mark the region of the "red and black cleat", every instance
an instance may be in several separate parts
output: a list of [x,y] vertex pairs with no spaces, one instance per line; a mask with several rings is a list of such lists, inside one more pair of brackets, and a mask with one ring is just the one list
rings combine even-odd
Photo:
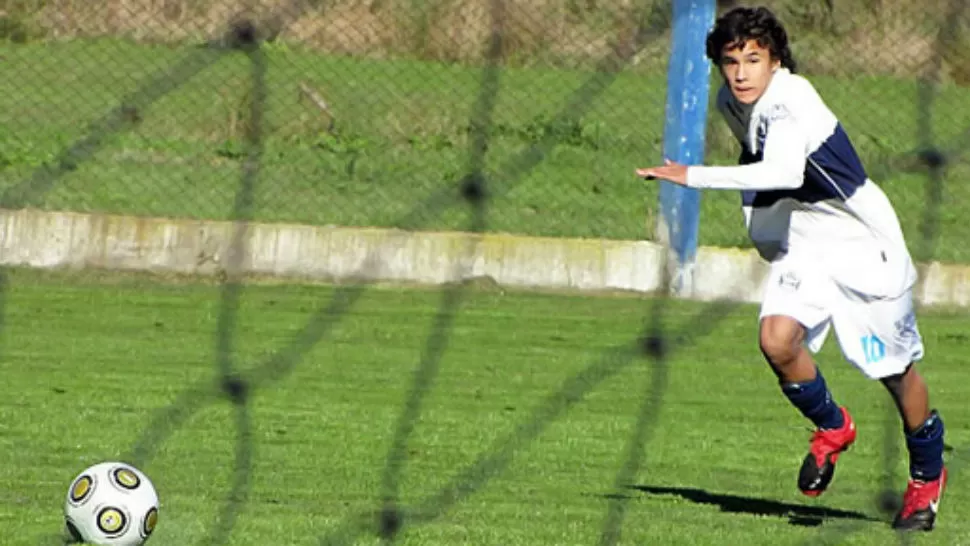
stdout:
[[845,407],[840,408],[844,421],[842,428],[837,429],[819,429],[813,435],[809,452],[804,459],[798,478],[798,486],[804,495],[815,497],[821,494],[826,490],[834,475],[836,462],[840,454],[848,449],[855,441],[857,432],[854,422]]
[[903,505],[893,522],[892,527],[897,530],[906,531],[914,530],[931,531],[934,527],[947,476],[945,467],[937,480],[929,481],[909,480],[907,489],[903,498]]

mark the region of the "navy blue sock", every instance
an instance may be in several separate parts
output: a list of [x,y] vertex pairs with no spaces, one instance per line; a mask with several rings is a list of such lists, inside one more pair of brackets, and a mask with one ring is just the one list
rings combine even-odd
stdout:
[[925,481],[933,481],[941,476],[943,465],[944,437],[944,424],[937,412],[933,410],[929,418],[916,430],[905,434],[906,443],[910,458],[910,475],[913,479]]
[[781,385],[782,391],[795,407],[799,409],[803,415],[814,423],[820,429],[840,429],[844,424],[843,416],[839,407],[833,400],[820,369],[816,369],[816,377],[813,381],[798,383],[785,383]]

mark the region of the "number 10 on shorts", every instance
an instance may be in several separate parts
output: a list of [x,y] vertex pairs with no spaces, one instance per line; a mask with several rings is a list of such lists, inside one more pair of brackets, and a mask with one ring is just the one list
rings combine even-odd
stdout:
[[882,360],[885,356],[886,351],[885,344],[877,337],[871,334],[861,338],[861,341],[865,358],[867,363],[874,363]]

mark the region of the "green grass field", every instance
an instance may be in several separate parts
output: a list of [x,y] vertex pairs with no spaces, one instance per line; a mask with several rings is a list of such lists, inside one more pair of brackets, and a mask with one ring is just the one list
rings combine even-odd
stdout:
[[[439,317],[438,309],[449,301],[441,291],[392,288],[251,285],[243,290],[231,342],[236,370],[251,388],[243,410],[218,395],[219,286],[125,276],[74,275],[14,271],[5,276],[0,341],[0,454],[0,526],[5,546],[58,544],[63,496],[72,477],[86,465],[105,459],[132,457],[153,478],[162,499],[161,521],[151,545],[381,544],[374,531],[389,451],[421,361],[436,355],[407,440],[396,482],[405,512],[400,544],[813,544],[896,544],[874,502],[887,471],[897,492],[904,486],[905,461],[887,455],[884,436],[889,429],[892,449],[901,449],[899,430],[882,389],[842,363],[832,338],[819,359],[837,398],[853,410],[860,430],[857,446],[842,459],[832,489],[817,501],[804,498],[795,490],[795,477],[810,434],[807,424],[785,401],[756,349],[754,306],[738,306],[726,312],[697,303],[669,302],[658,308],[650,299],[508,293],[478,289],[465,292],[453,316]],[[910,544],[968,544],[970,537],[965,447],[970,441],[970,384],[965,379],[966,315],[925,312],[921,322],[929,357],[924,372],[932,387],[933,401],[947,420],[952,477],[936,531]],[[671,352],[663,367],[640,355],[636,341],[643,324],[660,315]],[[600,540],[604,529],[623,529],[619,541]],[[435,343],[435,324],[446,326],[445,345]]]
[[[470,228],[456,188],[472,164],[470,128],[487,127],[489,138],[483,165],[490,184],[486,230],[523,234],[634,239],[652,238],[657,189],[632,175],[635,167],[659,161],[666,76],[651,58],[635,68],[612,75],[553,69],[502,69],[493,80],[484,77],[482,69],[429,62],[384,60],[315,55],[272,45],[265,55],[266,101],[259,130],[264,148],[252,197],[252,217],[262,221],[399,227],[434,230]],[[245,56],[196,47],[155,46],[105,39],[0,46],[0,188],[34,181],[17,205],[98,212],[219,219],[231,217],[246,157],[245,139],[254,70]],[[915,256],[970,264],[969,230],[961,214],[970,197],[968,155],[957,156],[946,172],[939,197],[929,196],[929,177],[913,158],[913,151],[934,143],[950,152],[968,147],[970,89],[944,84],[931,99],[922,95],[916,82],[873,77],[843,78],[818,77],[812,79],[849,130],[874,176],[896,204]],[[747,246],[734,192],[706,192],[702,198],[701,245]],[[711,116],[708,157],[713,162],[734,162],[736,151],[719,119]],[[328,120],[298,91],[301,81],[316,89],[329,103],[336,118],[335,133],[327,133]],[[935,226],[934,245],[927,244],[923,225]],[[124,119],[110,116],[123,104],[130,106]]]

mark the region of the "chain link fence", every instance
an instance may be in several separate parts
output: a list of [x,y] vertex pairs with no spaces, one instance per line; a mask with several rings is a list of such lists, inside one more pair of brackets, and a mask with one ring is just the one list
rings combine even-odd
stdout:
[[[669,2],[617,0],[363,0],[299,1],[275,0],[5,0],[0,3],[0,183],[8,191],[6,207],[200,219],[228,219],[237,213],[241,179],[252,178],[246,212],[253,221],[438,230],[463,229],[467,213],[449,205],[477,161],[489,182],[487,231],[550,236],[632,239],[653,239],[657,189],[634,178],[633,168],[660,159],[671,20]],[[962,30],[970,21],[964,2],[956,0],[844,2],[779,0],[765,3],[778,12],[792,33],[795,58],[848,128],[870,170],[896,204],[912,242],[931,218],[939,232],[938,259],[970,262],[960,243],[970,232],[959,219],[961,203],[970,202],[967,162],[961,154],[970,144],[970,34]],[[747,246],[733,192],[707,192],[702,196],[701,245]],[[738,149],[722,121],[710,116],[707,160],[733,163]],[[946,161],[942,205],[927,213],[927,157]]]
[[[654,239],[658,185],[636,179],[633,170],[660,160],[671,25],[671,0],[0,0],[0,209],[311,225],[390,227],[431,231],[472,230],[558,237]],[[39,423],[54,410],[42,381],[65,380],[72,365],[113,378],[118,387],[84,409],[85,421],[140,431],[130,455],[138,464],[168,455],[194,485],[201,475],[186,457],[220,468],[230,483],[221,507],[205,496],[206,513],[182,510],[191,526],[210,516],[206,544],[226,544],[248,500],[256,460],[272,460],[247,402],[249,394],[284,382],[301,366],[314,376],[329,368],[341,370],[333,389],[343,389],[362,361],[411,366],[410,349],[382,337],[379,314],[366,315],[367,332],[343,340],[337,325],[365,301],[366,283],[349,283],[326,293],[247,293],[226,273],[214,285],[158,291],[74,289],[73,277],[0,269],[0,310],[9,340],[3,360],[12,392],[33,393],[10,403]],[[847,128],[873,177],[894,201],[916,258],[970,264],[970,226],[962,217],[970,191],[970,7],[965,0],[765,0],[790,28],[796,60]],[[667,357],[715,332],[735,308],[720,301],[678,312],[658,297],[643,314],[632,352],[624,343],[595,354],[516,426],[420,503],[413,513],[430,522],[483,487],[573,405],[606,380],[647,358],[651,375],[616,483],[629,483],[638,472],[668,386]],[[403,525],[396,507],[408,441],[455,330],[466,284],[445,285],[439,306],[400,319],[402,324],[434,318],[427,333],[393,333],[416,340],[414,369],[374,386],[361,382],[347,396],[410,384],[386,460],[379,534],[390,541]],[[165,449],[166,442],[211,405],[229,399],[234,415],[223,431],[235,450],[224,458],[199,456],[197,444]],[[735,192],[703,193],[700,244],[748,247]],[[735,163],[739,146],[713,111],[706,140],[708,162]],[[342,543],[372,532],[374,517],[346,513],[319,543]],[[896,447],[898,420],[886,419],[883,492],[891,492],[902,452]],[[627,496],[611,496],[599,544],[617,544]],[[135,396],[116,379],[137,373],[156,386]],[[324,343],[366,345],[358,360],[344,360]],[[500,347],[502,339],[484,330],[472,340],[475,351]],[[822,529],[823,539],[870,528],[849,522]],[[751,498],[760,511],[771,504],[788,517],[798,506]],[[65,421],[37,437],[75,438]],[[109,442],[98,435],[88,440],[87,453],[103,453]],[[78,413],[76,398],[65,397],[54,415]],[[137,410],[111,406],[136,397],[148,400]],[[51,466],[30,469],[49,484]],[[829,510],[810,506],[801,513],[819,518]],[[110,421],[90,421],[94,412],[112,416]],[[47,451],[23,451],[25,462]],[[488,207],[468,207],[479,196]],[[728,495],[732,506],[747,499]]]

